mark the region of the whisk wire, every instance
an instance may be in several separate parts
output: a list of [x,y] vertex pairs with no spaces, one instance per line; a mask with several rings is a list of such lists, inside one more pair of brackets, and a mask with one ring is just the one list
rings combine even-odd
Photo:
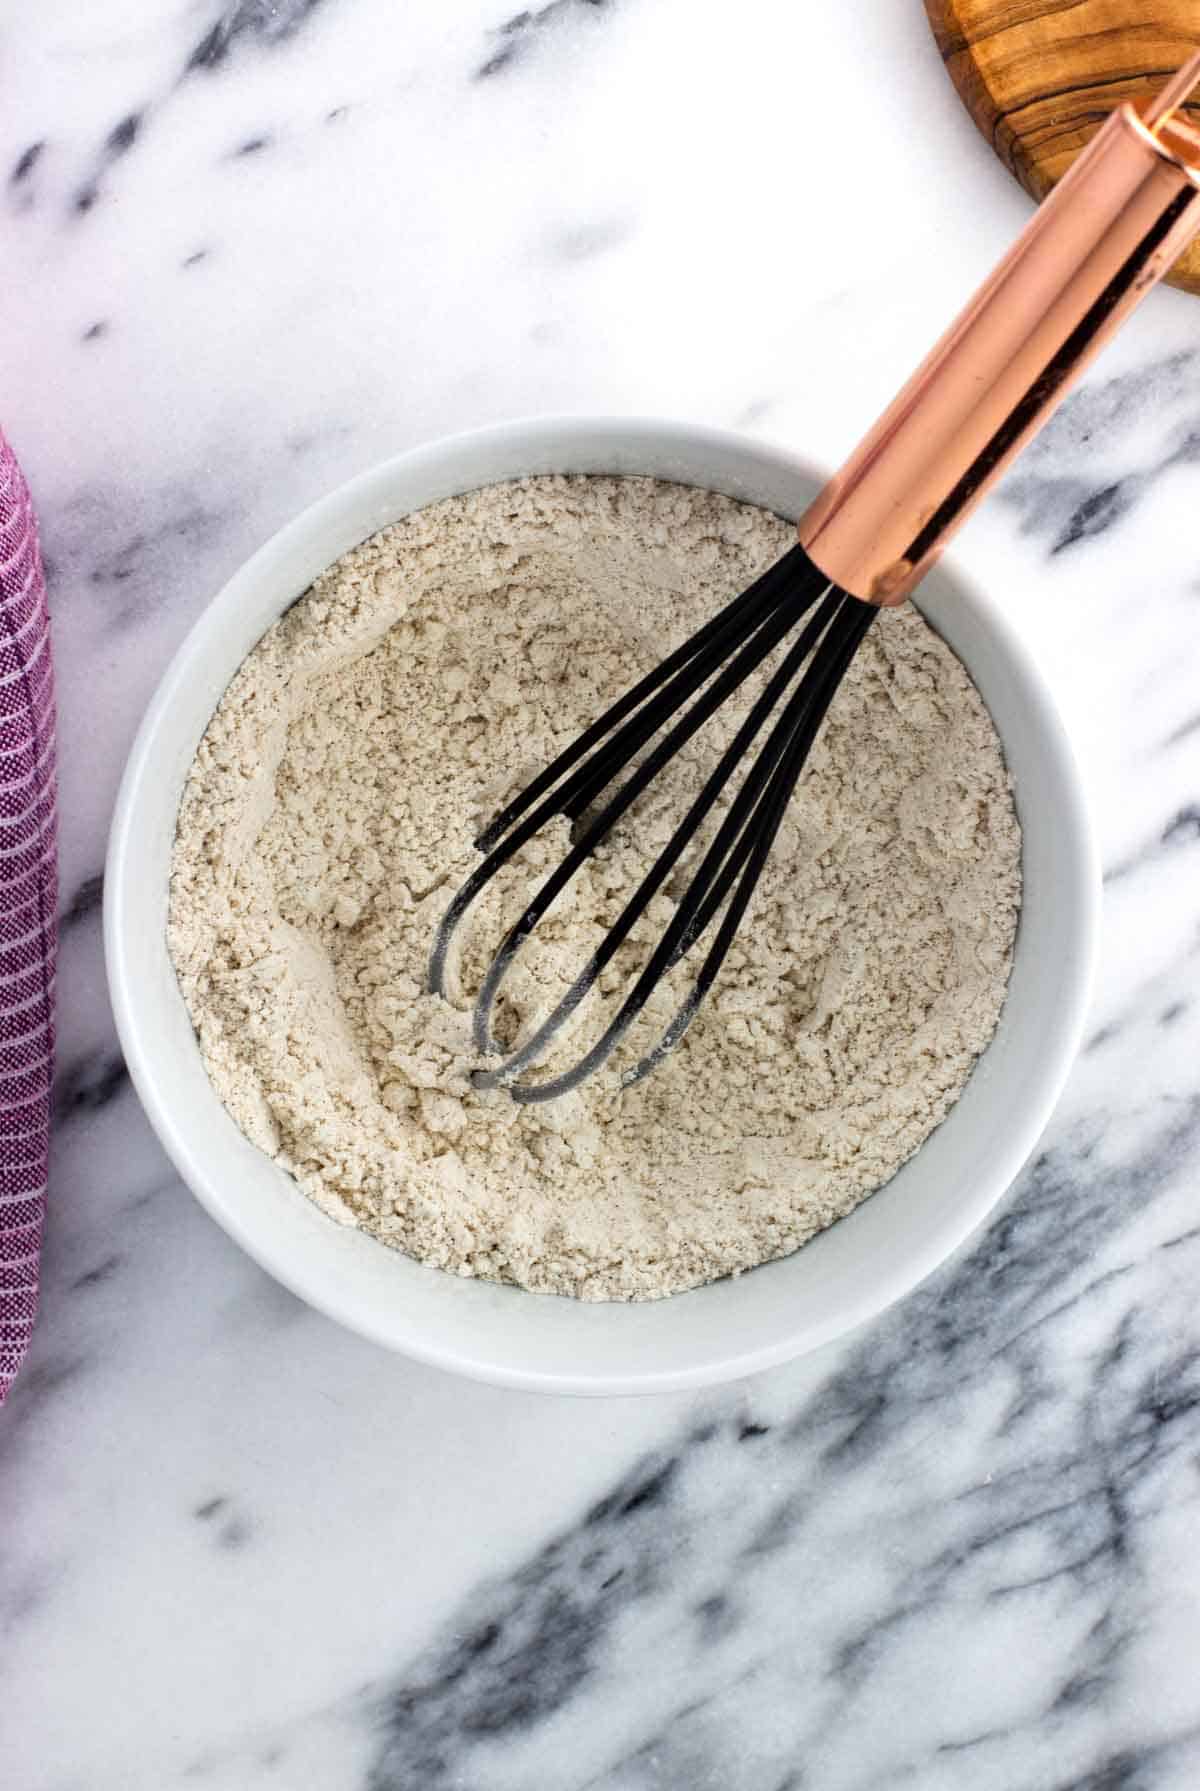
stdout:
[[[667,763],[725,701],[765,659],[794,624],[793,614],[781,607],[768,614],[736,656],[644,760],[591,823],[538,892],[506,936],[489,969],[477,999],[474,1022],[475,1048],[486,1053],[497,1049],[490,1037],[489,1016],[500,986],[518,950],[570,880]],[[560,806],[552,796],[548,813],[560,812]]]
[[590,754],[595,746],[637,710],[651,695],[687,668],[691,685],[700,682],[694,662],[701,658],[713,669],[732,638],[743,637],[769,609],[788,598],[798,562],[808,563],[802,549],[794,547],[618,699],[500,811],[477,838],[475,847],[485,854],[502,839],[514,822],[560,780],[566,771]]
[[[492,878],[555,814],[564,813],[576,821],[618,770],[632,758],[687,696],[693,694],[716,670],[735,641],[748,639],[786,604],[792,617],[801,614],[818,596],[826,581],[810,591],[795,579],[797,563],[813,571],[802,550],[793,549],[737,598],[613,705],[510,802],[479,836],[475,846],[486,855],[460,888],[440,924],[429,963],[429,987],[434,994],[444,994],[449,944],[463,917]],[[591,753],[622,720],[624,724],[600,753]],[[646,701],[666,678],[666,684],[652,704]],[[580,767],[564,782],[559,782],[572,765]]]
[[794,621],[815,601],[816,592],[798,599],[784,580],[768,582],[749,609],[730,619],[725,628],[692,657],[588,761],[588,777],[561,807],[561,812],[577,822],[620,770],[627,766],[687,699],[694,695],[728,658],[731,647],[750,639],[773,618],[786,611]]
[[[814,679],[806,712],[793,731],[764,800],[761,832],[755,821],[747,825],[742,838],[749,843],[741,879],[722,920],[721,927],[691,990],[656,1045],[625,1073],[622,1086],[631,1086],[650,1074],[683,1037],[719,973],[759,881],[798,780],[834,695],[877,611],[848,597],[839,618],[838,638],[827,663]],[[700,938],[724,900],[727,887],[714,882],[697,916],[692,938]],[[666,975],[684,953],[678,951],[663,967]]]

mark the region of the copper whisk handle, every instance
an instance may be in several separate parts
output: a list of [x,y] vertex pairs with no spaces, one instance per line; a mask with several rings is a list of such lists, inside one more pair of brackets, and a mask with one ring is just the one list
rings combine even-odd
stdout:
[[799,539],[820,571],[849,593],[876,605],[900,604],[913,590],[959,525],[1060,402],[1081,372],[1200,229],[1200,132],[1177,110],[1200,81],[1200,52],[1140,111],[1127,104],[1115,111],[1036,213],[1016,243],[859,446],[799,521]]

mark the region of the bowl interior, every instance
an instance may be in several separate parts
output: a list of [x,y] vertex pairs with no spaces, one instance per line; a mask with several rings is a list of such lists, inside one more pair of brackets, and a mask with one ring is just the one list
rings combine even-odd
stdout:
[[776,450],[692,427],[566,419],[489,430],[400,457],[364,475],[303,514],[245,565],[201,618],[165,676],[134,745],[114,820],[106,885],[105,919],[110,981],[119,1031],[131,1072],[149,1116],[180,1173],[213,1215],[264,1267],[309,1302],[360,1332],[432,1364],[501,1383],[564,1392],[648,1392],[736,1377],[814,1348],[861,1322],[915,1285],[980,1223],[1029,1154],[1061,1088],[1082,1027],[1094,943],[1097,875],[1078,779],[1064,735],[1042,680],[992,604],[950,569],[936,569],[921,589],[920,608],[968,667],[996,723],[1012,775],[1023,834],[1024,898],[1009,994],[996,1035],[950,1115],[885,1188],[793,1257],[650,1305],[591,1305],[453,1277],[422,1266],[323,1216],[279,1169],[241,1136],[208,1082],[168,955],[165,932],[170,857],[180,794],[199,739],[237,666],[267,628],[320,570],[361,539],[415,508],[490,482],[538,472],[641,473],[703,486],[796,516],[817,486],[809,470]]

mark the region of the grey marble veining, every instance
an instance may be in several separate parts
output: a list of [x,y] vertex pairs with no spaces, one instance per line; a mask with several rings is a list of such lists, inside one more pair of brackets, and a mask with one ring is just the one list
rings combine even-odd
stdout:
[[[31,1360],[0,1420],[0,1777],[15,1791],[676,1791],[1191,1791],[1200,1781],[1200,1213],[1200,683],[1199,679],[1200,307],[1160,293],[965,532],[959,562],[1003,602],[1056,689],[1092,793],[1106,879],[1102,974],[1086,1045],[1051,1131],[991,1225],[908,1301],[838,1348],[718,1394],[563,1403],[462,1384],[390,1357],[320,1319],[245,1260],[178,1185],[141,1116],[111,1028],[99,949],[104,837],[121,764],[142,707],[185,629],[246,554],[301,506],[386,453],[455,429],[535,410],[657,412],[761,432],[827,464],[844,452],[1028,213],[1025,202],[961,114],[913,0],[819,9],[748,0],[736,13],[669,0],[555,0],[519,11],[474,0],[395,7],[386,0],[116,0],[107,8],[27,7],[8,24],[0,138],[0,211],[5,227],[0,417],[22,455],[42,511],[60,668],[63,772],[62,1007],[56,1150],[42,1317]],[[844,94],[869,111],[882,157],[842,130]],[[872,252],[846,194],[872,194]]]

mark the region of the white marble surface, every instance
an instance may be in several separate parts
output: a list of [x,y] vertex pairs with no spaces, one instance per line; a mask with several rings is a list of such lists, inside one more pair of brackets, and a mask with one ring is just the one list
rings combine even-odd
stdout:
[[385,1355],[302,1308],[239,1255],[172,1176],[127,1087],[104,994],[96,882],[120,763],[151,687],[193,617],[248,551],[309,500],[386,453],[466,425],[547,409],[657,412],[743,428],[831,463],[847,447],[1026,215],[1027,204],[960,114],[914,0],[781,5],[778,0],[556,0],[513,18],[493,0],[46,0],[8,10],[2,26],[0,411],[41,504],[60,659],[64,804],[61,1100],[41,1325],[27,1370],[0,1422],[0,1779],[9,1791],[667,1791],[1191,1791],[1200,1780],[1200,1225],[1197,1221],[1200,799],[1200,302],[1160,293],[964,538],[959,559],[1002,591],[1057,688],[1093,790],[1108,880],[1102,971],[1090,1041],[1040,1155],[983,1237],[907,1303],[839,1349],[722,1393],[634,1402],[558,1403],[461,1384]]

